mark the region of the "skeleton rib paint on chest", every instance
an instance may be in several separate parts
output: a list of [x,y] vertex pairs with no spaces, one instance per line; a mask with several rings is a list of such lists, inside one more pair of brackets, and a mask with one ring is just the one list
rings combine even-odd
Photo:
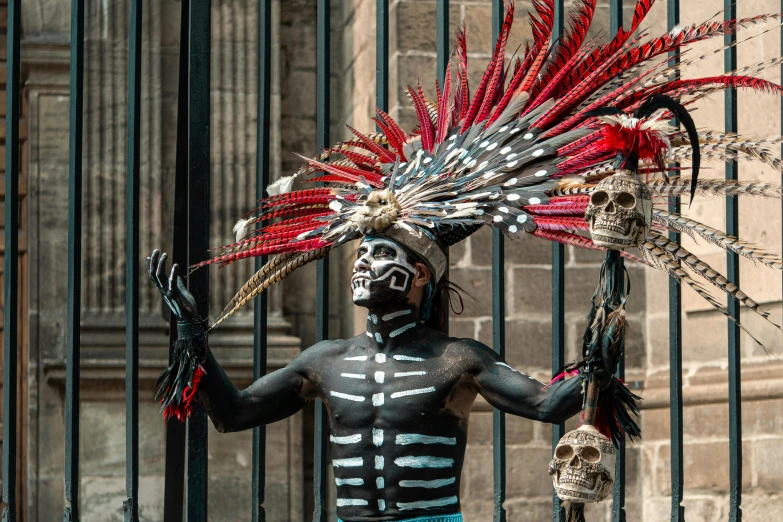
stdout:
[[[366,500],[366,494],[374,481],[377,493],[376,504],[379,511],[385,511],[391,502],[400,512],[447,506],[459,502],[454,494],[435,498],[429,492],[454,485],[458,481],[457,470],[443,478],[427,479],[420,474],[425,470],[448,470],[456,468],[453,458],[422,452],[420,448],[455,447],[458,443],[456,437],[410,432],[390,434],[382,429],[368,426],[366,430],[355,433],[331,434],[330,441],[344,450],[355,448],[357,454],[364,452],[364,456],[350,456],[333,460],[334,467],[343,469],[336,481],[338,495],[338,506],[371,506],[372,502]],[[390,405],[390,401],[437,392],[437,384],[429,377],[427,369],[420,365],[427,361],[427,357],[399,354],[387,354],[380,351],[364,355],[347,355],[341,359],[344,363],[333,389],[329,390],[329,399],[338,400],[344,405],[353,401],[355,408],[370,408],[381,409]],[[379,350],[387,348],[384,339],[393,339],[404,332],[422,326],[416,318],[416,309],[411,306],[384,313],[370,313],[367,323],[367,337],[375,342],[373,346]],[[367,396],[349,391],[355,389],[358,380],[372,383],[382,390]],[[388,498],[388,485],[404,489],[408,493],[402,501]],[[392,457],[381,455],[381,449],[391,444],[397,448]],[[394,483],[388,483],[390,467],[397,471],[403,470],[402,478],[396,473]],[[352,498],[352,487],[364,487],[360,490],[365,498]],[[419,501],[415,497],[416,490],[423,492]],[[356,469],[355,475],[351,475],[346,468]]]

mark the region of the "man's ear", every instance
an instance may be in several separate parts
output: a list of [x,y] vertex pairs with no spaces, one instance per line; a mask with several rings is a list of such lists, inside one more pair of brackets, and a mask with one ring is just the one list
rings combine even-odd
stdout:
[[427,265],[421,262],[415,263],[416,273],[414,277],[413,286],[416,287],[424,287],[431,279],[431,273]]

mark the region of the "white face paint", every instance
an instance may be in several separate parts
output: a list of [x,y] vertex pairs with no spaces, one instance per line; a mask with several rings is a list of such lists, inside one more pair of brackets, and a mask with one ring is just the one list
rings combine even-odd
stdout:
[[367,307],[374,307],[387,304],[406,302],[407,296],[411,289],[416,269],[410,257],[398,244],[391,240],[383,238],[366,238],[360,246],[351,281],[353,296],[353,302],[357,305]]

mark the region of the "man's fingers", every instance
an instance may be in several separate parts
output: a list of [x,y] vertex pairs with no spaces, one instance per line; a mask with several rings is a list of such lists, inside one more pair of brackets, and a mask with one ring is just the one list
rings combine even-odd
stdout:
[[162,287],[164,282],[166,279],[166,264],[167,254],[163,253],[161,256],[157,266],[157,271],[156,275]]
[[161,287],[160,282],[157,278],[155,273],[157,269],[158,265],[158,260],[160,253],[156,248],[148,259],[148,274],[150,278],[156,286]]
[[177,291],[177,283],[178,271],[179,269],[178,264],[175,263],[172,268],[169,279],[169,283],[168,290],[170,295],[174,295]]

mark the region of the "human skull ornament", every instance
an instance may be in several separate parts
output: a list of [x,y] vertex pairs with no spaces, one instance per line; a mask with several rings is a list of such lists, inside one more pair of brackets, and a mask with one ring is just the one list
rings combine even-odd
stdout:
[[640,245],[650,229],[653,205],[651,192],[635,173],[625,170],[621,170],[598,183],[593,192],[584,215],[589,224],[592,240],[597,245],[612,250],[619,250]]
[[576,430],[570,431],[563,436],[556,447],[554,456],[549,466],[549,473],[552,477],[555,490],[561,500],[584,503],[596,503],[606,498],[612,490],[615,471],[616,452],[612,442],[592,425],[584,425]]

